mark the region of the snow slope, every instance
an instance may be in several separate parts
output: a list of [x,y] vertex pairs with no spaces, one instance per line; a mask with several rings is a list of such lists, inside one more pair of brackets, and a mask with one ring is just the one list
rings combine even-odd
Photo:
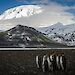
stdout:
[[72,24],[64,26],[62,23],[57,23],[53,25],[48,27],[41,28],[37,29],[43,33],[47,34],[49,38],[60,43],[67,44],[69,46],[75,46],[75,24]]
[[38,30],[42,32],[43,33],[49,34],[54,33],[57,31],[58,32],[63,26],[63,24],[59,22],[58,23],[51,25],[52,26],[38,28]]
[[12,19],[15,18],[28,17],[32,15],[41,13],[43,10],[42,11],[41,7],[33,5],[21,5],[23,6],[19,6],[12,8],[11,8],[7,10],[2,14],[0,16],[0,20]]

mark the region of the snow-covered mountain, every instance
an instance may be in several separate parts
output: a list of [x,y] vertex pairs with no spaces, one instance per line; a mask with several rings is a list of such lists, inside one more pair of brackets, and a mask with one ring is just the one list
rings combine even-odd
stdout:
[[63,45],[59,43],[55,42],[52,40],[51,40],[43,34],[35,29],[34,28],[22,25],[17,25],[17,26],[10,29],[4,32],[0,32],[0,47],[4,48],[5,47],[9,48],[8,47],[14,48],[12,47],[16,48],[14,47],[23,48],[32,48],[30,47],[35,48],[33,47],[37,48],[41,48],[42,46],[42,48],[47,47],[48,49],[48,47],[52,48],[57,47],[68,47],[65,45]]
[[19,6],[12,8],[11,8],[7,10],[2,14],[0,16],[0,20],[12,19],[15,18],[28,17],[32,15],[41,13],[43,10],[42,11],[41,7],[34,5],[21,5],[23,6]]
[[[52,18],[51,20],[51,16],[52,14],[50,12],[49,7],[47,10],[47,7],[35,5],[22,5],[20,6],[16,6],[18,7],[11,8],[5,11],[4,13],[0,15],[0,30],[2,31],[6,31],[13,28],[14,27],[19,24],[24,25],[28,27],[32,27],[37,29],[38,27],[42,27],[44,28],[39,28],[38,30],[42,32],[43,33],[47,34],[49,38],[60,43],[67,44],[69,46],[74,46],[75,44],[75,34],[74,36],[75,32],[75,24],[67,25],[65,26],[61,23],[59,23],[63,21],[61,21],[57,23],[55,22],[57,24],[54,24],[53,20]],[[53,22],[54,25],[52,25],[50,25],[50,22]],[[44,26],[49,26],[47,27],[43,27]]]
[[36,47],[40,48],[41,47],[49,47],[50,43],[54,42],[49,39],[50,38],[45,37],[45,35],[35,29],[31,27],[21,25],[17,25],[17,26],[10,29],[4,32],[1,32],[0,35],[0,47],[12,47],[25,48]]
[[45,33],[49,35],[49,34],[54,33],[57,31],[58,32],[63,26],[63,24],[59,22],[55,24],[47,27],[41,27],[37,29],[43,33]]
[[69,46],[75,46],[75,24],[66,25],[66,26],[61,23],[57,22],[59,23],[57,23],[53,25],[48,27],[40,28],[37,30],[41,31],[41,32],[46,34],[46,36],[47,34],[49,38],[60,43],[67,44]]

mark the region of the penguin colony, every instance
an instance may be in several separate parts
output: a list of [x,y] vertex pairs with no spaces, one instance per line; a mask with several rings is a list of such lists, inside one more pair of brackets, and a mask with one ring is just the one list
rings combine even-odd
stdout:
[[48,72],[53,71],[59,70],[64,71],[66,70],[66,59],[64,53],[52,52],[54,53],[50,53],[42,55],[37,55],[36,58],[36,64],[37,68],[42,70],[43,72],[47,72],[50,71]]

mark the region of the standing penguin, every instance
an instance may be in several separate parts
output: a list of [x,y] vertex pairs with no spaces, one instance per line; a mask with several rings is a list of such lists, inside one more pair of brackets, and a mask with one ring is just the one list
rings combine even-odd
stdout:
[[60,55],[58,53],[56,56],[56,69],[59,70],[61,69],[60,60]]
[[51,62],[50,66],[50,70],[53,71],[54,67],[53,68],[54,64],[54,53],[51,53],[49,57],[50,57],[50,64]]
[[53,71],[57,70],[56,69],[56,54],[54,53],[52,57],[53,59],[52,63],[53,65]]
[[44,55],[43,57],[42,68],[43,72],[49,71],[48,70],[48,66],[47,55]]
[[50,58],[50,56],[47,56],[48,65],[48,69],[49,71],[53,71],[53,67],[52,62]]
[[37,68],[40,68],[39,63],[39,56],[36,56],[36,62]]
[[38,69],[42,69],[42,56],[41,55],[37,55],[36,58],[36,64]]
[[60,63],[62,71],[65,71],[66,69],[66,59],[63,53],[60,57]]

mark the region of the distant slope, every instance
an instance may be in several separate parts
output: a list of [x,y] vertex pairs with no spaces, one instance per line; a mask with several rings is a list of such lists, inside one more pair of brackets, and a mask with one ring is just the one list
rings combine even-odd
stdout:
[[51,26],[37,29],[43,33],[46,33],[44,34],[48,35],[49,38],[59,43],[68,45],[69,46],[75,46],[75,24],[72,24],[64,26],[62,23],[58,23]]

